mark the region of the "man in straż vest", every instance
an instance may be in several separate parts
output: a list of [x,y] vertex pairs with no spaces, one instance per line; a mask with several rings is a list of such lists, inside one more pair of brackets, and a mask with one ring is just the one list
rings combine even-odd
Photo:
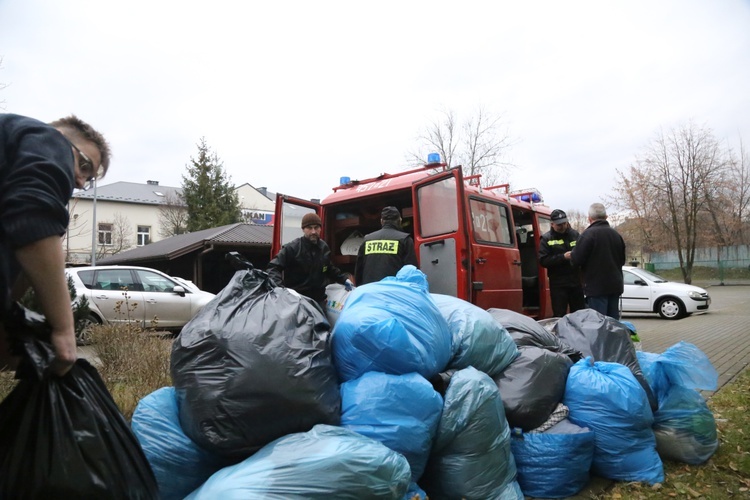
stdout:
[[568,313],[572,313],[578,310],[586,308],[579,268],[565,257],[566,253],[574,248],[579,237],[579,233],[570,227],[566,214],[563,210],[556,209],[551,212],[551,230],[544,234],[541,239],[539,253],[540,264],[546,268],[549,280],[551,303],[554,317],[561,317]]
[[392,206],[386,206],[381,213],[381,222],[382,228],[365,236],[364,240],[358,251],[355,274],[355,281],[358,286],[373,282],[379,281],[387,276],[395,276],[404,265],[413,265],[417,268],[417,261],[412,237],[408,233],[401,231],[401,215],[397,208]]

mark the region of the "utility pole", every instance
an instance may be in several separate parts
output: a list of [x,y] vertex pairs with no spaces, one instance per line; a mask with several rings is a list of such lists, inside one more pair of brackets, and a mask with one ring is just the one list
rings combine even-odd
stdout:
[[98,235],[96,213],[97,186],[96,178],[91,181],[93,185],[94,189],[93,193],[92,224],[92,237],[91,260],[91,266],[96,266],[96,261],[97,239]]

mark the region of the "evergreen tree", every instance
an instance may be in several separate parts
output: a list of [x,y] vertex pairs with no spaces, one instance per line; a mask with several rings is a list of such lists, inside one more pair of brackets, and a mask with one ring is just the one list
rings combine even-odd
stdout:
[[198,158],[191,158],[191,164],[187,166],[187,175],[183,175],[182,193],[188,212],[187,231],[192,232],[209,228],[217,227],[241,221],[241,211],[238,197],[234,188],[225,172],[222,164],[217,154],[211,151],[206,142],[205,138],[201,138],[198,148]]
[[[78,297],[72,277],[67,275],[67,285],[69,292],[73,314],[76,336],[79,344],[87,344],[89,339],[87,329],[93,322],[90,312],[88,300],[86,296],[82,296]],[[20,304],[31,310],[42,314],[42,310],[33,288],[29,288],[19,301]]]

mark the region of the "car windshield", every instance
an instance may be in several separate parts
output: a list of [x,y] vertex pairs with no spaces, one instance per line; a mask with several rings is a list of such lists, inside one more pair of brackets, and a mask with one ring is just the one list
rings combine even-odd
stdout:
[[200,291],[200,290],[192,281],[183,279],[183,278],[178,277],[174,276],[171,276],[172,279],[176,281],[181,285],[188,290],[196,291]]
[[636,273],[643,277],[645,277],[654,282],[659,283],[665,283],[669,281],[651,272],[641,269],[637,269]]

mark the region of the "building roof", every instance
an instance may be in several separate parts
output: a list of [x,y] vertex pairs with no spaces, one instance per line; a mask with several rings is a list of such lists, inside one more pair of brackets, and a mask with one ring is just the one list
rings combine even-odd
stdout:
[[[154,181],[149,181],[145,184],[129,182],[119,181],[111,184],[96,186],[96,198],[100,201],[113,201],[129,203],[160,205],[165,204],[167,198],[177,199],[183,190],[178,187],[162,186]],[[93,199],[94,195],[94,189],[88,189],[90,190],[77,192],[72,195],[73,198],[88,199]]]
[[98,260],[100,264],[104,265],[152,260],[171,260],[199,249],[216,244],[252,247],[270,247],[274,227],[267,225],[259,225],[243,223],[236,223],[223,226],[170,237],[153,243]]

